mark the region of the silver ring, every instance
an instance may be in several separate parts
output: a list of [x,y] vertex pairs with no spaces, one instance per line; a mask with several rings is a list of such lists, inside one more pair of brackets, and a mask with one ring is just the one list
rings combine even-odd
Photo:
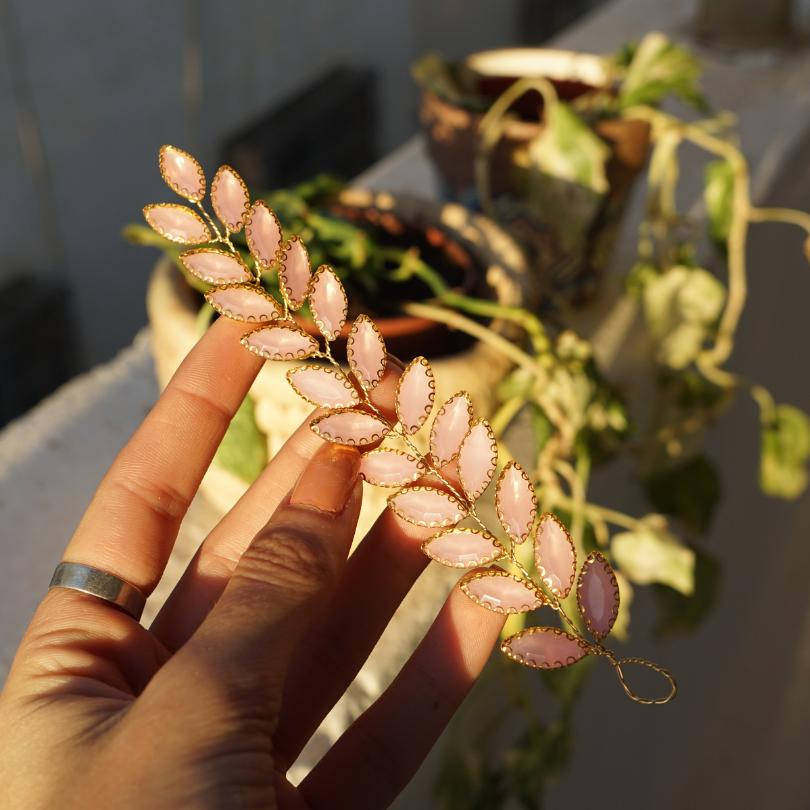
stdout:
[[119,607],[138,621],[141,617],[147,597],[136,587],[110,573],[80,563],[62,562],[56,567],[48,589],[59,587],[75,590],[89,594]]

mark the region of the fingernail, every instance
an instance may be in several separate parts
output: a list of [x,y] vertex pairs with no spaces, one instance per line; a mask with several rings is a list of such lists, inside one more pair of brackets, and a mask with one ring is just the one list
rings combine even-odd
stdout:
[[289,503],[294,506],[301,506],[315,509],[332,514],[338,514],[342,512],[358,478],[360,455],[356,448],[335,444],[327,444],[318,450],[307,466],[293,489]]

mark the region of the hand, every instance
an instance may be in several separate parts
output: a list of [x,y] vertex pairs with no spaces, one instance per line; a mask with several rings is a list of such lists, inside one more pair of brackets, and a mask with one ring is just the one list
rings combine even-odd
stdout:
[[[503,617],[477,607],[455,588],[426,636],[388,689],[344,734],[297,789],[284,776],[313,732],[353,679],[401,601],[427,562],[418,545],[431,531],[406,524],[387,509],[347,561],[361,500],[357,450],[323,443],[305,424],[294,434],[246,494],[209,534],[149,630],[99,598],[58,587],[44,597],[21,643],[0,701],[0,806],[17,809],[46,808],[370,808],[386,807],[407,783],[480,672],[499,634]],[[150,593],[161,578],[181,521],[225,431],[262,363],[239,346],[240,325],[220,318],[189,355],[149,415],[108,471],[63,557],[105,570]],[[375,394],[375,404],[390,414],[397,371],[391,367]]]

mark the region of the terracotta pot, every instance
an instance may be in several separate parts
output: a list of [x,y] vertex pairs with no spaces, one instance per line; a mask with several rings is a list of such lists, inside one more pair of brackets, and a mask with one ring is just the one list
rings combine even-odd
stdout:
[[[500,139],[489,155],[489,183],[500,221],[528,251],[532,265],[544,275],[541,286],[551,285],[571,289],[578,298],[594,292],[594,283],[609,254],[633,182],[646,161],[649,148],[649,127],[645,122],[603,118],[592,125],[611,151],[606,168],[609,190],[595,214],[577,255],[571,256],[539,211],[533,209],[524,198],[526,153],[529,144],[542,133],[542,98],[536,93],[526,93],[512,108],[521,115],[507,119]],[[599,91],[610,91],[610,77],[601,59],[593,55],[553,50],[520,48],[474,54],[465,61],[466,80],[482,99],[492,102],[520,76],[547,77],[564,101]],[[441,98],[426,89],[422,91],[420,117],[428,142],[428,150],[450,198],[480,208],[473,169],[479,146],[479,129],[484,113]],[[555,277],[557,267],[566,266],[564,277]],[[519,65],[524,67],[522,74],[513,73]]]

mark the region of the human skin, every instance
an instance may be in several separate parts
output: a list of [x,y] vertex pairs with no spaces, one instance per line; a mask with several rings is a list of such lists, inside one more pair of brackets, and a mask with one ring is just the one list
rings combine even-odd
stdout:
[[[347,560],[362,497],[356,449],[325,443],[303,424],[234,507],[211,531],[153,624],[148,629],[102,599],[59,587],[45,594],[20,645],[0,699],[0,808],[35,808],[379,808],[388,806],[410,779],[479,674],[500,634],[503,616],[480,609],[455,588],[419,646],[381,697],[350,727],[300,785],[294,788],[284,776],[314,731],[351,682],[407,592],[427,563],[418,546],[432,531],[411,525],[386,510]],[[62,558],[106,570],[150,594],[160,580],[184,515],[230,421],[262,364],[238,344],[244,325],[219,318],[190,353],[150,413],[107,472]],[[372,399],[391,416],[396,377],[401,369],[393,361]]]

